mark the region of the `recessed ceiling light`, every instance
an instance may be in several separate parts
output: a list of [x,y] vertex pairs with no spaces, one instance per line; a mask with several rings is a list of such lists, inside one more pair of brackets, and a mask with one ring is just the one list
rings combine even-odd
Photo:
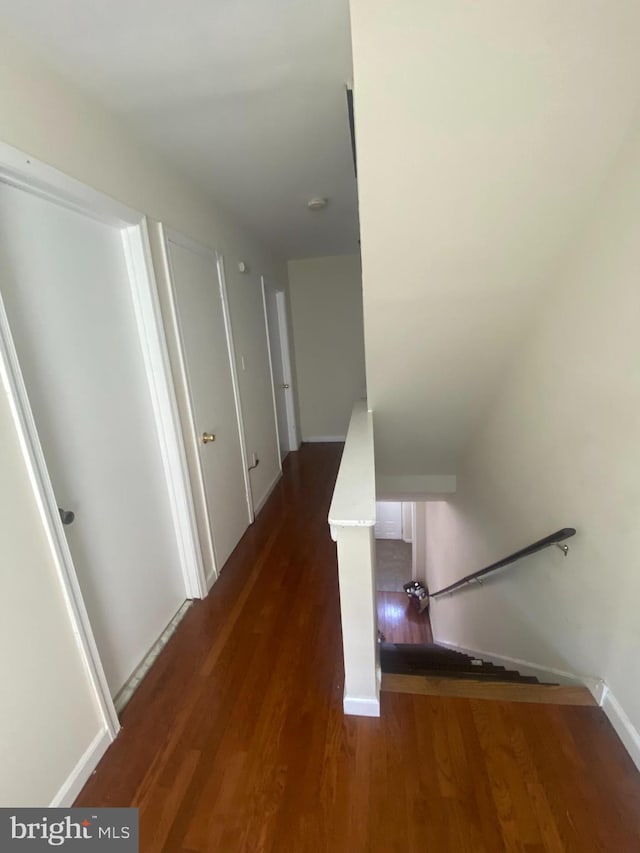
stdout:
[[327,204],[328,199],[321,197],[313,197],[307,202],[309,210],[315,211],[323,209]]

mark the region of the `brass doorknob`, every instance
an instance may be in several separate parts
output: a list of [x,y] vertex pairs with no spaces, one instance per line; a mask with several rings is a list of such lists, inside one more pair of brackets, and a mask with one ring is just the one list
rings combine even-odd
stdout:
[[215,434],[204,432],[201,437],[202,443],[205,444],[212,442],[216,440],[216,438]]

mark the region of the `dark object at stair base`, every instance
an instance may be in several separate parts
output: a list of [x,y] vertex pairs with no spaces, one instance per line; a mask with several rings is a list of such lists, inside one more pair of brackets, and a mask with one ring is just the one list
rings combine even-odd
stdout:
[[403,585],[403,588],[408,597],[416,600],[421,613],[429,607],[429,596],[427,590],[419,581],[415,580],[407,583]]

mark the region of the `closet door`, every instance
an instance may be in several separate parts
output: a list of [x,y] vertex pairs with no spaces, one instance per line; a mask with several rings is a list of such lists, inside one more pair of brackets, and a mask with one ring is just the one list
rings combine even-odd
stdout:
[[190,401],[192,439],[198,448],[199,478],[205,504],[209,530],[204,532],[211,537],[217,570],[219,573],[250,522],[247,497],[244,464],[240,435],[241,426],[234,387],[230,355],[221,290],[215,255],[173,235],[167,237],[166,242],[180,345]]

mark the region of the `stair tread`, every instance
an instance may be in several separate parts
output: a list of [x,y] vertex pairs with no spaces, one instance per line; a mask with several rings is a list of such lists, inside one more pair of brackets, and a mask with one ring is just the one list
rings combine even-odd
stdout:
[[381,691],[429,696],[444,696],[498,701],[591,706],[598,705],[588,689],[581,685],[557,685],[549,684],[496,681],[466,678],[444,678],[439,675],[430,676],[383,673]]
[[493,673],[498,675],[509,671],[503,667],[499,667],[450,664],[427,660],[419,661],[407,661],[400,658],[393,658],[381,657],[381,666],[383,670],[391,671],[399,668],[417,672],[425,670],[442,671],[450,671],[486,673]]
[[533,684],[541,683],[538,679],[532,676],[523,676],[514,671],[508,671],[501,673],[493,673],[480,671],[431,669],[416,670],[399,668],[389,669],[382,669],[383,674],[403,675],[417,677],[427,677],[448,679],[475,680],[485,682],[503,682]]
[[539,680],[532,676],[524,676],[514,670],[508,670],[503,666],[484,661],[478,658],[434,644],[404,644],[382,643],[380,647],[380,662],[383,673],[435,677],[450,679],[458,677],[467,680],[476,679],[483,682],[495,682],[531,684],[540,684]]
[[381,643],[381,648],[394,649],[400,652],[407,653],[430,652],[437,655],[452,657],[457,657],[467,659],[472,659],[472,656],[456,650],[447,648],[434,643],[420,644],[398,643]]

